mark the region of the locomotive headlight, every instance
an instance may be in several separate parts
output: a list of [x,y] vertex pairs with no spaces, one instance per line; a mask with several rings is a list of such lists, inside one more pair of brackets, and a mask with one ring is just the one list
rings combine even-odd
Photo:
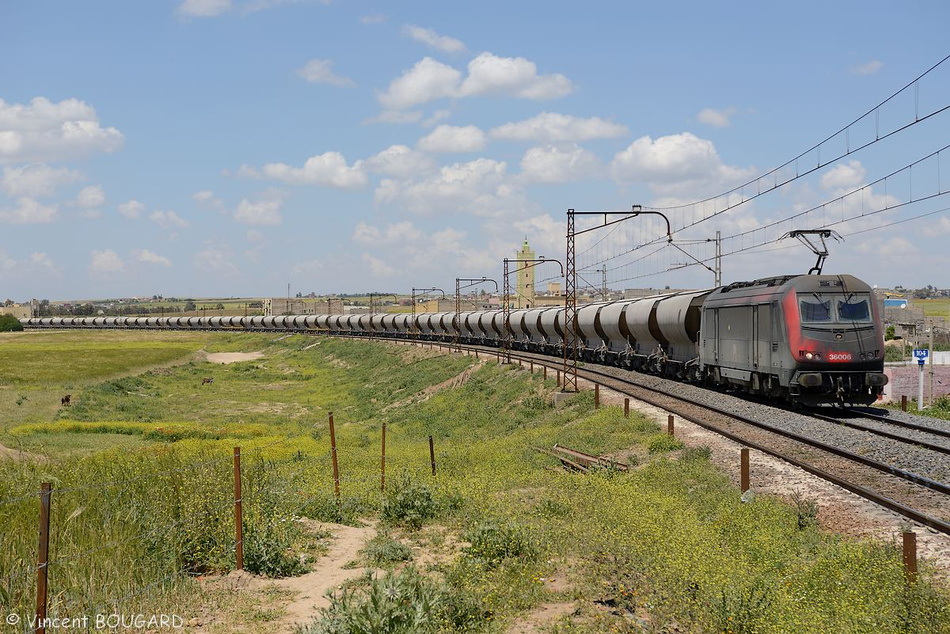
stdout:
[[813,353],[809,352],[806,352],[805,354],[805,358],[808,360],[812,360],[814,356]]

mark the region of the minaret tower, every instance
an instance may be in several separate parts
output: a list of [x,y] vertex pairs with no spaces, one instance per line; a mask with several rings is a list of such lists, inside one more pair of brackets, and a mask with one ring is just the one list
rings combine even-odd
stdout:
[[527,237],[525,237],[522,247],[516,254],[515,258],[518,262],[516,263],[517,277],[516,295],[514,299],[514,304],[516,308],[528,308],[534,306],[535,290],[535,270],[534,263],[529,261],[536,259],[535,253],[530,247],[528,243]]

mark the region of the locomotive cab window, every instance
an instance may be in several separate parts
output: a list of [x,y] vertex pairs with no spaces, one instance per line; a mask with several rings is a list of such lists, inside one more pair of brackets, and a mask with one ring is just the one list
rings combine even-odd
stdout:
[[837,302],[837,310],[840,321],[854,321],[867,322],[871,320],[870,308],[867,299],[861,299],[851,297]]
[[830,300],[823,300],[817,296],[800,297],[799,299],[801,318],[803,322],[828,322],[832,321]]

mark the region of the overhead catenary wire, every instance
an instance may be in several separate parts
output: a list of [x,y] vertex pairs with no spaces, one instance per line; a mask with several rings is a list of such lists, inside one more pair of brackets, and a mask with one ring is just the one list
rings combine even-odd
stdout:
[[916,105],[913,118],[908,122],[882,134],[877,130],[874,139],[863,144],[851,148],[849,136],[846,151],[826,160],[819,159],[815,165],[803,171],[796,168],[795,176],[779,182],[778,175],[780,171],[792,165],[840,135],[845,134],[858,123],[878,112],[881,108],[912,87],[919,89],[919,81],[950,60],[949,54],[935,64],[866,112],[835,132],[779,166],[720,194],[681,205],[646,207],[644,209],[663,211],[683,210],[731,196],[748,188],[771,176],[775,177],[772,186],[764,190],[759,189],[753,194],[747,196],[743,195],[738,202],[727,204],[713,213],[674,229],[672,234],[689,228],[794,181],[847,156],[851,155],[950,109],[950,104],[943,105],[921,116]]

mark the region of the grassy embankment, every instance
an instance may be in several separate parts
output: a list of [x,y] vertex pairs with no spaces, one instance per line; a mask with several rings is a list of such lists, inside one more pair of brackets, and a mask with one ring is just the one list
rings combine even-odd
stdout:
[[[677,452],[652,422],[636,417],[627,421],[616,407],[594,411],[589,393],[562,410],[549,407],[554,382],[491,364],[476,369],[464,385],[434,393],[426,401],[408,398],[459,373],[474,359],[387,345],[300,336],[116,333],[34,333],[0,338],[0,443],[44,456],[38,460],[0,461],[0,611],[31,611],[38,485],[54,482],[50,615],[75,616],[105,611],[198,614],[214,600],[189,577],[233,567],[231,448],[240,444],[244,452],[246,567],[271,576],[301,572],[320,545],[293,520],[296,515],[350,523],[381,517],[385,529],[359,563],[400,570],[387,579],[363,580],[347,589],[314,632],[367,631],[373,619],[409,623],[404,631],[497,631],[542,602],[559,601],[574,606],[551,629],[560,632],[638,631],[639,627],[707,632],[949,632],[949,597],[931,587],[932,574],[925,566],[919,583],[906,587],[895,547],[847,542],[817,530],[809,504],[789,505],[761,497],[743,505],[734,487],[710,465],[702,448]],[[630,474],[604,472],[586,476],[567,475],[530,447],[557,443],[594,453],[621,451],[640,467]],[[342,480],[342,503],[334,503],[326,419],[329,410],[335,413]],[[263,351],[260,360],[217,366],[187,359],[201,347],[209,351]],[[388,494],[379,493],[379,445],[381,423],[387,423]],[[434,564],[413,564],[407,543],[443,554]],[[428,475],[428,435],[436,439],[438,476]],[[568,580],[553,594],[545,580],[554,577]],[[244,627],[269,631],[252,613]],[[72,393],[73,408],[58,407],[61,393]],[[405,605],[427,605],[429,610],[407,612]]]

